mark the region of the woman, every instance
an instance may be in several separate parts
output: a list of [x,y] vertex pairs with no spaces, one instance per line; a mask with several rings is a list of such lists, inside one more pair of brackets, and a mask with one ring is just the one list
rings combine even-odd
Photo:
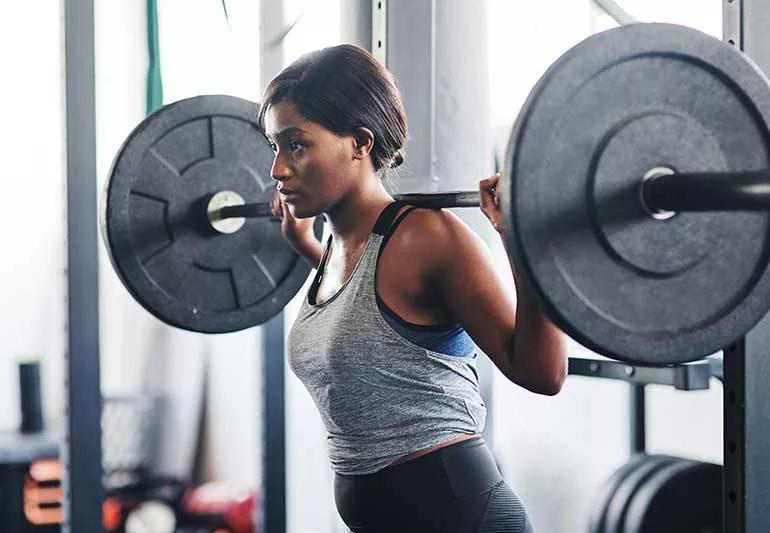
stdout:
[[[276,152],[271,172],[279,190],[272,203],[274,213],[282,217],[282,232],[288,242],[318,270],[290,333],[287,347],[290,366],[311,393],[328,431],[329,456],[335,475],[335,498],[339,513],[353,532],[420,532],[531,531],[522,504],[503,480],[481,436],[486,412],[478,390],[474,342],[509,380],[538,394],[557,394],[567,373],[560,332],[541,315],[530,296],[518,288],[515,300],[507,293],[484,243],[448,210],[417,209],[394,201],[381,182],[387,170],[403,162],[402,148],[408,131],[401,98],[392,76],[365,50],[345,44],[307,54],[281,72],[266,88],[258,122]],[[503,219],[494,193],[498,175],[480,181],[482,210],[500,233]],[[324,248],[312,233],[312,219],[325,214],[331,236]]]

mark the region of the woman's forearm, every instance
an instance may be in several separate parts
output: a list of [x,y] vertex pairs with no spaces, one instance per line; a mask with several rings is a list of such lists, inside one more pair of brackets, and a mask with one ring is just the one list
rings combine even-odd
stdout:
[[[511,260],[510,265],[516,288],[517,299],[515,332],[510,353],[512,369],[520,384],[533,391],[550,395],[558,393],[567,375],[567,362],[564,334],[542,312],[535,298],[520,280]],[[506,255],[510,257],[504,238],[503,243],[506,248]]]

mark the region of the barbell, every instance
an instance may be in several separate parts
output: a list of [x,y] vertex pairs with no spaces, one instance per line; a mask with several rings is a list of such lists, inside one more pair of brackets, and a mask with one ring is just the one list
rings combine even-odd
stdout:
[[[548,69],[529,94],[511,133],[498,195],[505,218],[505,238],[518,273],[550,319],[578,342],[607,357],[639,364],[671,364],[695,360],[719,350],[748,332],[770,310],[769,238],[770,218],[770,83],[744,54],[716,39],[687,27],[658,23],[628,25],[591,36],[565,53]],[[115,270],[136,300],[162,321],[187,330],[211,333],[231,332],[259,324],[278,314],[302,286],[311,268],[290,249],[270,215],[272,151],[256,125],[257,104],[229,96],[199,96],[167,105],[146,118],[131,134],[116,155],[102,198],[102,234]],[[401,195],[415,205],[435,207],[478,206],[478,192]],[[320,238],[322,223],[318,217],[314,230]]]
[[[656,167],[647,172],[639,182],[639,202],[644,211],[655,219],[666,220],[681,212],[699,212],[736,210],[749,211],[762,211],[770,209],[770,171],[743,172],[677,173],[668,167]],[[219,221],[225,221],[242,226],[246,218],[274,217],[269,202],[245,203],[242,197],[233,191],[220,191],[212,196],[207,205],[206,215],[213,229],[222,233],[235,232],[229,227],[222,227]],[[473,191],[453,191],[455,192],[394,194],[393,199],[424,208],[448,208],[481,207],[479,192]]]

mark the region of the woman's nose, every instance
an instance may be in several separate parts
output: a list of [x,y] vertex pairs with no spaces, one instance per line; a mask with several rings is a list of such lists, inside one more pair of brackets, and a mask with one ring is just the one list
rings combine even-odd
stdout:
[[277,154],[274,158],[273,163],[271,169],[271,175],[272,179],[278,181],[282,181],[289,177],[289,169],[288,167]]

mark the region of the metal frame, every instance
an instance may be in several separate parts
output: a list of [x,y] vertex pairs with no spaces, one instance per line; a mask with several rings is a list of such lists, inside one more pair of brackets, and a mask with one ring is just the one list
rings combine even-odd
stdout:
[[437,171],[438,162],[437,145],[437,137],[438,133],[437,120],[437,115],[436,66],[437,62],[436,51],[437,29],[436,19],[437,11],[436,0],[430,0],[429,15],[430,24],[429,28],[430,32],[430,61],[429,96],[430,111],[429,126],[430,130],[429,143],[429,166],[430,170],[429,175],[431,181],[435,186],[439,185],[440,178]]
[[397,171],[400,189],[422,192],[429,192],[435,190],[437,184],[432,179],[426,191],[425,177],[433,176],[434,156],[435,116],[433,112],[435,97],[434,88],[435,38],[433,25],[435,9],[434,0],[388,0],[382,13],[373,9],[373,21],[377,17],[377,29],[373,28],[373,35],[385,36],[385,64],[398,80],[406,111],[409,118],[410,137],[406,145],[407,160]]
[[669,386],[683,391],[710,389],[710,378],[723,379],[721,365],[717,364],[718,360],[706,359],[690,363],[660,367],[652,366],[629,365],[621,362],[579,358],[569,358],[569,374],[581,376],[624,381],[629,383],[629,433],[630,455],[646,453],[646,386],[652,384]]
[[263,390],[263,407],[262,440],[263,444],[260,513],[257,530],[280,533],[286,532],[286,467],[285,420],[284,319],[284,313],[282,312],[263,326],[263,361],[262,368]]
[[[742,339],[724,350],[724,476],[723,497],[724,519],[723,530],[727,532],[759,533],[767,531],[768,517],[770,513],[770,388],[767,384],[770,379],[770,314]],[[770,73],[770,40],[767,36],[767,28],[770,23],[770,4],[765,0],[723,0],[723,40],[743,50],[766,73]]]
[[722,378],[722,368],[712,360],[703,360],[687,364],[659,367],[632,365],[614,361],[578,358],[569,358],[569,374],[573,375],[625,381],[629,383],[629,442],[631,455],[646,452],[646,385],[653,384],[671,386],[678,390],[704,390],[710,388],[710,377]]
[[[261,435],[262,449],[260,502],[255,521],[258,531],[282,533],[286,532],[287,522],[286,458],[284,339],[284,313],[282,312],[265,324],[262,330],[262,363],[261,368],[262,390],[262,420]],[[283,2],[271,1],[261,1],[260,6],[260,79],[263,89],[283,67],[283,39],[275,38],[276,29],[285,27]]]
[[65,468],[64,491],[64,532],[102,532],[102,504],[104,497],[102,478],[100,367],[99,356],[97,187],[96,182],[94,20],[93,0],[64,0],[64,24],[66,76],[67,230],[67,276],[68,342],[66,358],[66,387],[65,432],[62,453]]
[[[723,448],[724,464],[722,504],[723,508],[723,531],[747,532],[746,525],[746,501],[745,478],[746,459],[745,452],[746,424],[745,349],[745,342],[742,340],[725,350],[725,389],[723,401]],[[758,532],[762,529],[754,529]]]
[[631,384],[629,391],[629,406],[630,410],[629,417],[629,423],[630,451],[632,455],[646,452],[646,389],[645,385],[639,384]]
[[387,66],[387,24],[388,0],[372,0],[372,18],[371,22],[372,28],[372,32],[371,49],[372,53],[382,64]]
[[654,366],[631,365],[615,361],[609,361],[593,359],[576,358],[570,357],[569,362],[569,374],[590,377],[619,380],[638,385],[645,385],[654,384],[670,386],[680,390],[704,390],[709,388],[709,380],[712,376],[712,365],[708,359],[685,364],[660,367]]
[[722,0],[723,4],[723,40],[731,44],[736,45],[743,51],[742,30],[741,26],[742,22],[742,0]]
[[767,36],[767,29],[770,24],[770,4],[764,0],[727,0],[726,11],[736,13],[739,21],[739,32],[738,39],[734,42],[739,43],[741,50],[745,51],[760,67],[766,74],[770,75],[770,40]]
[[593,0],[594,4],[605,12],[619,24],[622,25],[630,24],[638,22],[638,20],[627,12],[620,4],[614,0]]

